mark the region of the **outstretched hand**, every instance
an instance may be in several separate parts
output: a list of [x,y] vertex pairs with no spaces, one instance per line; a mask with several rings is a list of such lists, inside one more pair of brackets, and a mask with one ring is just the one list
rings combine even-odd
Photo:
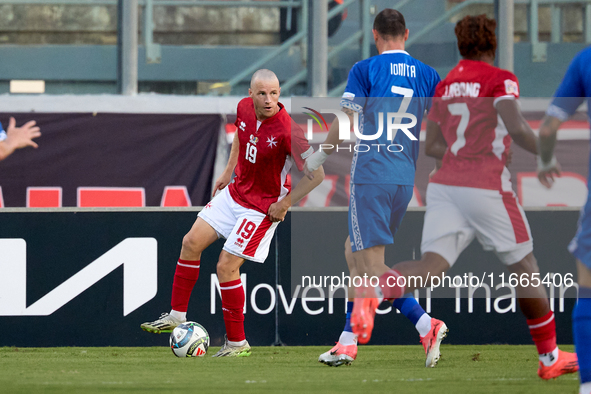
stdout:
[[555,180],[554,177],[561,177],[561,167],[554,156],[550,162],[551,163],[542,163],[541,159],[542,158],[538,157],[538,168],[537,172],[539,181],[547,188],[551,188],[553,185]]
[[14,117],[11,117],[6,131],[7,137],[4,142],[16,150],[30,146],[34,148],[38,148],[38,144],[32,140],[41,136],[40,128],[37,126],[35,121],[30,121],[20,127],[16,127],[16,121]]
[[550,168],[541,170],[538,171],[538,178],[541,183],[548,189],[552,187],[555,181],[554,177],[561,177],[561,167],[557,162],[556,165]]

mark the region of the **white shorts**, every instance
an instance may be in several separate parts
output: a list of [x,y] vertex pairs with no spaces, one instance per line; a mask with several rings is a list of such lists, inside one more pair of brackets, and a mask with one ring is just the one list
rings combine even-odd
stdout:
[[198,215],[210,225],[217,233],[219,238],[226,238],[223,249],[229,253],[255,262],[263,263],[268,256],[270,244],[275,230],[279,222],[271,222],[268,216],[260,212],[241,206],[232,199],[227,186],[209,202]]
[[441,255],[452,266],[462,252],[472,241],[476,237],[486,251],[494,251],[500,260],[506,265],[511,265],[520,261],[534,249],[530,229],[526,216],[515,195],[512,191],[499,191],[466,187],[452,186],[434,183],[429,183],[426,194],[427,206],[422,236],[421,253],[432,252]]

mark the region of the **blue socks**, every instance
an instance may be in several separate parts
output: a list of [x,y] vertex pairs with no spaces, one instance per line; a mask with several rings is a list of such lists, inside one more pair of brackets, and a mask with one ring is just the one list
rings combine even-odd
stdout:
[[397,309],[412,322],[412,324],[416,326],[420,318],[426,313],[424,310],[410,293],[408,293],[402,298],[398,298],[394,300],[393,305]]
[[579,299],[573,311],[573,329],[574,339],[578,360],[581,383],[582,384],[591,382],[591,288],[585,287],[579,287]]
[[347,301],[347,306],[346,321],[344,329],[339,338],[339,343],[344,346],[355,345],[357,344],[357,337],[352,331],[350,322],[351,320],[351,316],[353,309],[354,301]]
[[[405,316],[409,319],[418,331],[420,336],[425,336],[429,331],[431,327],[431,318],[424,310],[410,293],[401,298],[395,299],[392,305],[396,308]],[[353,301],[347,301],[347,309],[345,326],[340,340],[341,344],[345,345],[351,342],[352,336],[347,334],[352,332],[350,321],[354,303]]]
[[350,325],[352,311],[353,309],[354,302],[352,301],[347,301],[347,305],[346,320],[345,326],[343,331],[348,332],[352,332],[351,323]]

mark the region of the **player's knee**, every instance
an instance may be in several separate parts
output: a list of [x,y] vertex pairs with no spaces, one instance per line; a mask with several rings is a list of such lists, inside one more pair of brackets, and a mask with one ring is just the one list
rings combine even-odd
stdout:
[[222,277],[222,278],[226,277],[231,276],[239,269],[239,266],[237,266],[230,261],[222,258],[218,261],[216,268],[216,270],[218,277]]
[[193,253],[199,253],[202,252],[198,250],[198,243],[196,237],[194,237],[191,233],[187,233],[183,238],[182,244],[182,248],[187,251]]
[[223,277],[227,276],[231,273],[231,269],[227,263],[221,260],[217,262],[216,268],[216,272],[218,276],[219,277]]

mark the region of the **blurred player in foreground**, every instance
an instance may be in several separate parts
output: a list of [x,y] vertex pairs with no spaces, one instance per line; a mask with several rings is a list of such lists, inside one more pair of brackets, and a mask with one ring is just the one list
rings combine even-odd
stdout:
[[[591,48],[587,48],[578,54],[571,63],[561,84],[557,90],[540,128],[539,139],[538,175],[540,182],[549,188],[553,185],[554,175],[560,175],[560,166],[553,155],[557,131],[561,123],[574,114],[582,102],[587,98],[588,111],[591,111]],[[577,258],[577,269],[579,290],[578,294],[579,298],[573,312],[573,325],[574,339],[580,370],[580,394],[591,394],[591,189],[587,201],[581,212],[577,233],[569,246],[569,251]],[[591,183],[588,180],[588,188]]]
[[6,131],[3,130],[0,123],[0,161],[3,160],[9,156],[16,150],[30,146],[34,148],[39,146],[32,140],[41,136],[40,130],[35,121],[30,121],[21,127],[16,127],[16,123],[15,118],[11,117]]
[[[417,138],[412,140],[403,132],[398,130],[393,140],[389,140],[387,133],[383,132],[380,137],[366,143],[383,145],[366,152],[357,150],[354,155],[351,170],[351,187],[349,211],[349,236],[345,243],[345,254],[351,277],[363,276],[369,266],[385,266],[385,245],[392,244],[394,235],[398,229],[412,197],[419,144],[418,138],[423,114],[428,109],[436,86],[440,79],[435,70],[410,56],[404,49],[409,33],[402,13],[392,9],[385,9],[375,17],[373,33],[379,55],[357,63],[351,69],[341,105],[352,124],[356,112],[361,120],[359,130],[369,138],[376,134],[381,114],[398,111],[413,114],[416,118],[416,125],[406,130]],[[319,356],[319,361],[331,366],[350,364],[357,356],[357,341],[365,345],[370,339],[374,323],[375,312],[381,301],[374,296],[367,296],[363,288],[350,287],[345,327],[335,347]],[[444,323],[429,316],[412,296],[395,300],[394,305],[415,325],[425,350],[427,367],[434,367],[440,357],[439,344],[448,330]],[[317,169],[335,149],[321,149],[306,160],[307,170]],[[336,120],[331,126],[328,137],[322,146],[335,146],[342,142],[339,138],[339,125]],[[365,313],[355,313],[362,305],[366,305]]]
[[[459,49],[463,59],[438,86],[428,120],[425,148],[428,155],[442,161],[442,165],[432,177],[427,190],[427,206],[421,244],[422,261],[403,262],[373,274],[380,277],[380,284],[386,298],[397,298],[419,286],[415,281],[396,282],[399,277],[419,276],[426,280],[428,274],[435,276],[447,271],[456,261],[459,255],[476,237],[486,250],[492,250],[511,273],[524,274],[530,279],[539,271],[533,252],[533,244],[527,219],[512,189],[506,162],[512,139],[530,153],[537,154],[537,139],[521,114],[517,101],[519,94],[518,81],[513,73],[493,66],[496,48],[495,21],[481,16],[467,16],[457,23],[455,30]],[[555,321],[544,286],[531,286],[515,288],[520,307],[527,320],[531,335],[539,354],[538,375],[545,380],[578,371],[576,354],[560,351],[556,345]]]
[[[216,182],[213,192],[221,190],[202,210],[192,228],[184,238],[174,278],[170,314],[165,313],[155,321],[142,324],[141,329],[155,333],[170,332],[179,324],[186,321],[186,314],[191,292],[198,278],[202,251],[219,238],[226,238],[225,243],[217,264],[217,274],[220,285],[223,315],[226,328],[225,344],[213,357],[234,356],[241,357],[250,355],[251,350],[245,336],[243,311],[245,296],[239,270],[246,259],[260,263],[265,261],[274,232],[279,222],[283,220],[289,207],[304,197],[324,179],[324,173],[321,167],[314,172],[312,181],[305,176],[292,191],[286,181],[293,158],[299,170],[303,169],[304,161],[313,151],[305,138],[302,130],[297,126],[279,101],[280,91],[279,81],[273,71],[262,69],[253,74],[249,91],[250,97],[241,100],[237,109],[236,130],[228,163],[224,172]],[[237,176],[232,180],[233,170]]]

